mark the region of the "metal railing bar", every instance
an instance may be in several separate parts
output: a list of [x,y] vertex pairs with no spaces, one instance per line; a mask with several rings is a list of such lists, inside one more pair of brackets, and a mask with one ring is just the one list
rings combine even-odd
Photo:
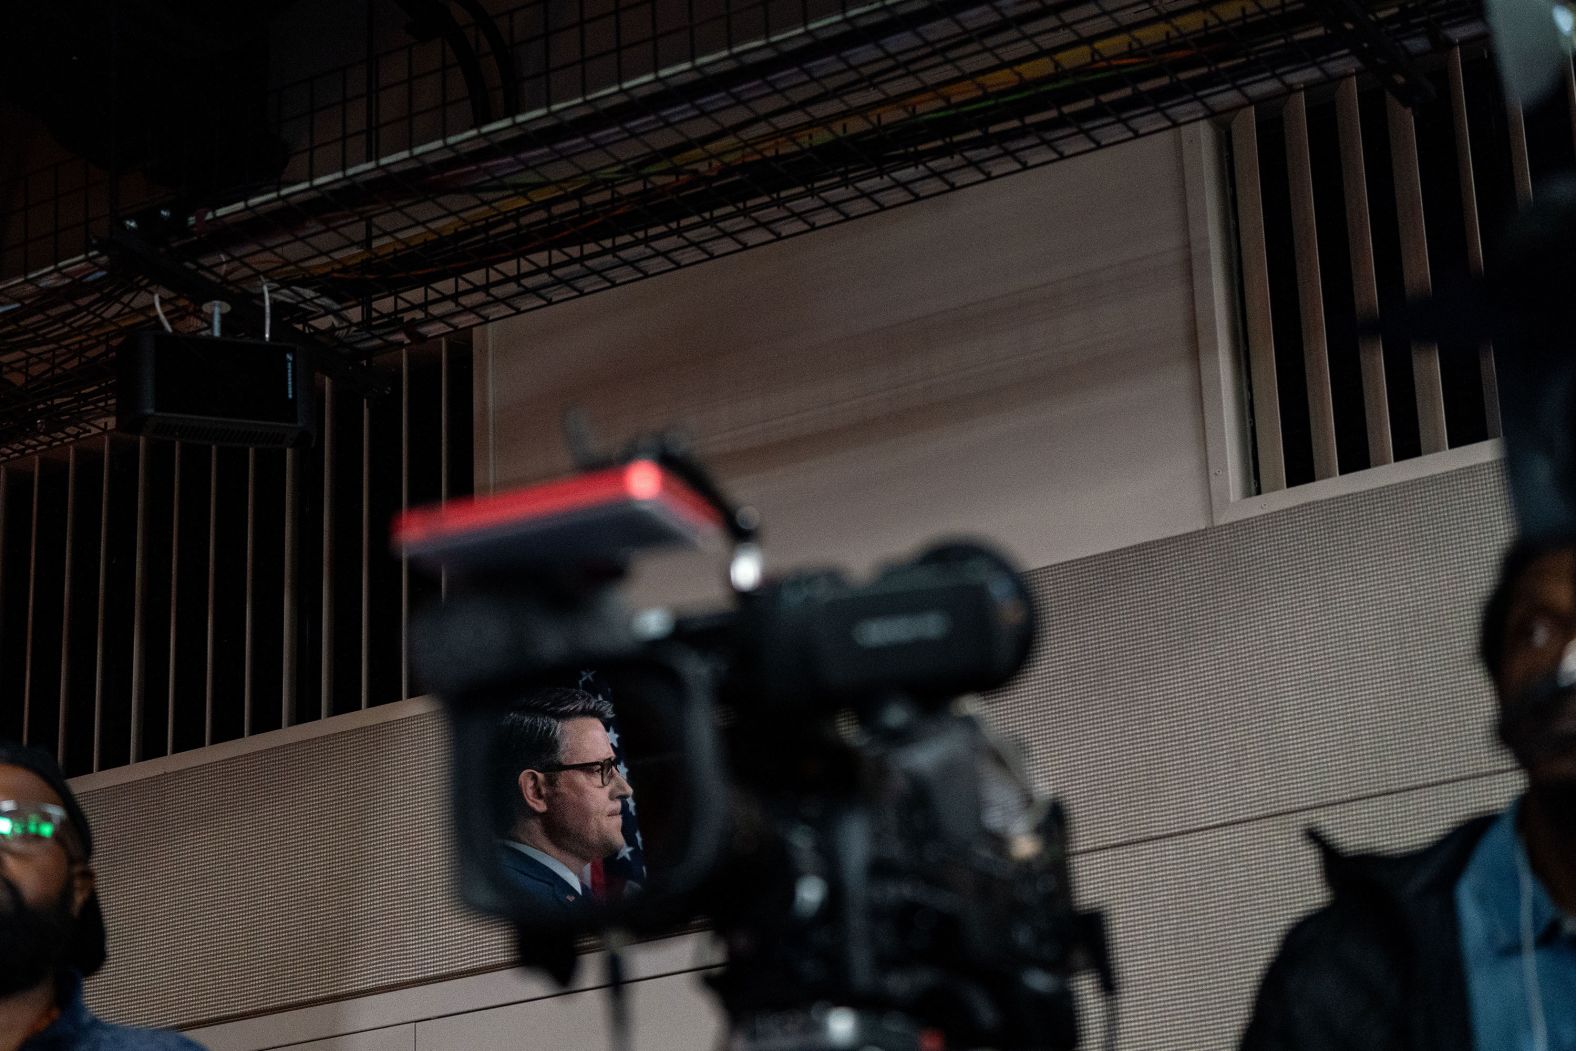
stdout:
[[254,577],[256,486],[256,449],[247,449],[247,504],[245,555],[243,677],[243,737],[251,735],[253,723],[253,675]]
[[217,532],[218,448],[210,446],[207,560],[205,650],[204,746],[214,744],[214,666],[216,575],[217,554],[216,550]]
[[296,649],[297,557],[296,486],[299,452],[298,448],[289,448],[285,453],[282,586],[283,595],[281,625],[282,639],[280,717],[281,729],[291,726],[296,692],[295,670],[297,653]]
[[94,722],[92,770],[97,773],[102,767],[103,723],[103,697],[108,560],[109,542],[111,455],[111,437],[106,433],[103,438],[103,453],[99,534],[99,553],[95,649]]
[[33,457],[33,492],[30,513],[30,530],[28,564],[29,570],[25,627],[25,638],[23,688],[22,704],[23,708],[22,739],[25,744],[32,744],[31,687],[33,668],[34,616],[37,574],[37,556],[38,512],[41,488],[42,460],[36,453]]
[[169,608],[167,670],[166,755],[174,754],[175,730],[178,614],[181,508],[181,480],[183,452],[183,443],[175,441],[173,452],[172,516],[171,537],[170,604]]
[[[8,517],[9,467],[0,465],[0,595],[4,594],[3,590],[5,573],[9,560],[5,554],[6,548],[5,540]],[[3,603],[0,603],[0,631],[6,627],[3,622],[4,614]],[[0,661],[3,661],[3,649],[0,649]]]
[[62,572],[61,655],[59,698],[57,717],[57,761],[63,769],[67,766],[66,746],[68,727],[70,676],[70,648],[72,601],[72,580],[74,557],[78,448],[74,445],[68,450],[67,467],[67,498],[64,531],[65,545]]
[[[410,393],[409,354],[407,348],[401,347],[401,489],[400,506],[402,511],[408,509],[410,493]],[[402,556],[400,560],[400,700],[409,697],[409,624],[410,580],[408,559]]]
[[1525,121],[1521,108],[1512,100],[1507,105],[1507,120],[1509,135],[1513,181],[1519,208],[1525,208],[1533,199],[1533,190]]
[[1288,101],[1284,113],[1291,210],[1310,430],[1316,480],[1334,477],[1339,471],[1326,323],[1322,287],[1305,95],[1299,92]]
[[[1337,121],[1340,146],[1350,262],[1353,278],[1354,303],[1358,317],[1378,317],[1379,307],[1358,93],[1355,77],[1346,79],[1337,89]],[[1376,332],[1359,335],[1359,360],[1362,379],[1367,443],[1371,467],[1392,463],[1394,457],[1382,339]]]
[[1259,164],[1255,107],[1241,110],[1232,120],[1231,130],[1238,204],[1239,230],[1250,367],[1250,380],[1260,492],[1269,492],[1286,488],[1286,481],[1271,310]]
[[[1475,276],[1482,276],[1485,265],[1477,198],[1476,181],[1471,152],[1470,128],[1460,48],[1453,48],[1447,58],[1448,81],[1456,147],[1458,180],[1461,190],[1461,203],[1469,270]],[[1496,370],[1492,344],[1486,340],[1479,348],[1479,373],[1481,382],[1487,437],[1499,437],[1503,433]]]
[[[440,480],[439,493],[441,502],[446,502],[449,497],[450,416],[449,407],[450,387],[449,360],[451,341],[446,337],[440,341]],[[446,569],[439,569],[440,601],[447,602],[448,578]]]
[[322,534],[322,586],[321,593],[320,718],[327,718],[332,712],[331,695],[333,680],[333,644],[334,640],[333,603],[334,441],[334,403],[332,378],[324,378],[323,468],[322,501],[323,511]]
[[133,605],[131,715],[129,761],[135,763],[142,759],[142,723],[144,703],[144,578],[148,443],[146,436],[138,436]]
[[[1415,126],[1412,113],[1387,94],[1386,101],[1402,258],[1403,278],[1408,299],[1414,301],[1425,299],[1431,293],[1431,279]],[[1421,451],[1426,454],[1444,451],[1448,446],[1442,379],[1437,344],[1415,339],[1412,343],[1412,358]]]
[[364,399],[362,403],[361,522],[361,597],[360,648],[360,707],[365,710],[369,705],[369,673],[370,557],[369,545],[370,535],[370,407]]

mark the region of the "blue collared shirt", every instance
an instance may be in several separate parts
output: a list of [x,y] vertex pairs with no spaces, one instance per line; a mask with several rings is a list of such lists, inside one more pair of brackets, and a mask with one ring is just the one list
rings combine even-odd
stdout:
[[91,1014],[83,1003],[81,978],[73,972],[62,975],[59,983],[58,1005],[61,1013],[48,1028],[23,1043],[18,1051],[203,1051],[200,1045],[175,1032],[111,1025]]
[[[1522,867],[1528,864],[1517,824],[1520,802],[1507,809],[1482,837],[1456,887],[1455,899],[1476,1051],[1534,1051],[1533,1012],[1524,956]],[[1536,875],[1530,876],[1533,958],[1550,1051],[1576,1050],[1576,922],[1561,913]]]

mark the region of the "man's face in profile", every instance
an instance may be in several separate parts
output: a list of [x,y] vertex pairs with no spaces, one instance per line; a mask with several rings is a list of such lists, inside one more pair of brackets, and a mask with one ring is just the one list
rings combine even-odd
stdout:
[[[1537,690],[1559,672],[1567,650],[1576,638],[1576,550],[1564,549],[1547,553],[1531,562],[1512,587],[1502,646],[1502,661],[1496,683],[1501,705],[1500,735],[1534,781],[1576,783],[1576,687],[1552,692]],[[1576,676],[1576,662],[1569,669]]]
[[[543,824],[550,837],[589,861],[615,854],[624,847],[621,800],[630,795],[629,786],[616,770],[612,772],[608,784],[602,785],[597,771],[583,768],[562,770],[545,778],[544,792],[546,808],[542,815]],[[560,765],[598,762],[612,757],[614,753],[602,721],[595,718],[576,718],[565,721],[560,728]]]

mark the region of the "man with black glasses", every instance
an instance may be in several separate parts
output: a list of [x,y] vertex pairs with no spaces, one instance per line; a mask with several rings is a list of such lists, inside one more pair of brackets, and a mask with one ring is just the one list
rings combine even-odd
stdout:
[[541,689],[512,709],[502,722],[499,750],[505,787],[513,803],[509,828],[503,829],[499,844],[500,860],[520,891],[537,903],[545,915],[571,916],[591,902],[582,881],[588,866],[624,849],[622,802],[632,793],[619,768],[604,723],[613,716],[611,704],[579,689]]
[[97,972],[105,960],[105,927],[95,891],[91,831],[54,758],[45,753],[0,738],[0,1051],[200,1051],[199,1046],[177,1034],[111,1025],[88,1013],[82,998],[82,979]]

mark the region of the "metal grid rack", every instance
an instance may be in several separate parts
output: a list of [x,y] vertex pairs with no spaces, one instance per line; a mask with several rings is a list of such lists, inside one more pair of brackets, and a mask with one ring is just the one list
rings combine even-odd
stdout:
[[[1399,0],[1370,6],[1344,0],[586,0],[561,24],[551,14],[569,6],[536,2],[493,14],[468,3],[477,19],[458,36],[392,51],[272,92],[274,126],[294,150],[276,184],[233,201],[195,202],[84,176],[29,178],[28,187],[53,187],[55,222],[24,232],[20,270],[0,274],[0,459],[37,451],[103,428],[112,403],[108,352],[126,331],[151,323],[153,292],[163,289],[173,324],[201,328],[200,302],[220,298],[234,305],[230,330],[256,330],[262,285],[269,284],[276,332],[313,346],[324,372],[375,388],[363,365],[382,352],[1291,93],[1367,68],[1399,95],[1427,88],[1411,61],[1485,32],[1474,0]],[[486,79],[474,57],[491,50],[498,75]],[[30,216],[49,204],[48,190],[32,191]]]

